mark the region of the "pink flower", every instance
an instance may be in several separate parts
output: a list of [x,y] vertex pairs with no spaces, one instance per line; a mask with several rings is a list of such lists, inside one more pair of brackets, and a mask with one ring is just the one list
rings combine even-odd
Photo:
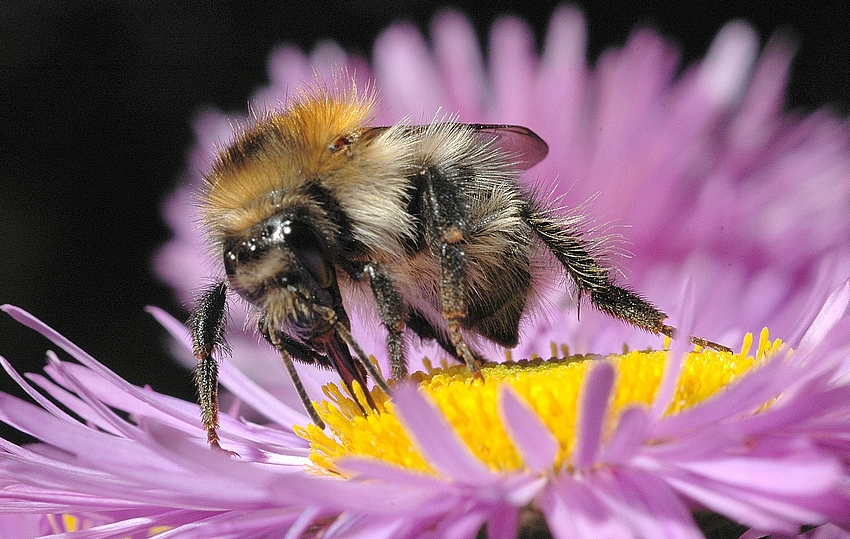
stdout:
[[[433,50],[413,28],[398,24],[377,38],[372,66],[327,43],[307,55],[286,46],[272,53],[269,85],[256,93],[253,108],[263,110],[282,102],[315,72],[329,80],[342,67],[355,74],[360,85],[374,84],[380,95],[377,124],[391,124],[405,117],[423,122],[454,113],[464,122],[516,123],[533,129],[550,144],[549,156],[525,176],[543,192],[562,197],[566,207],[584,206],[588,226],[598,235],[613,234],[611,263],[625,274],[623,280],[676,318],[681,291],[688,282],[700,311],[693,332],[717,341],[739,342],[744,333],[769,325],[775,334],[791,337],[792,328],[805,327],[828,292],[850,275],[850,224],[845,210],[850,201],[850,130],[825,110],[803,118],[782,112],[783,96],[792,50],[780,37],[770,41],[760,56],[754,30],[740,22],[730,23],[720,32],[704,60],[677,75],[678,58],[674,49],[651,31],[637,31],[622,50],[608,50],[592,68],[584,58],[584,23],[575,9],[561,8],[554,13],[541,57],[535,53],[530,32],[522,22],[508,17],[494,24],[486,65],[468,20],[450,11],[438,16],[433,26]],[[232,138],[231,122],[245,119],[209,110],[196,120],[197,143],[192,153],[191,180],[170,201],[165,211],[176,236],[156,258],[156,270],[187,303],[217,265],[196,262],[203,248],[191,209],[191,191],[216,154],[216,145]],[[540,313],[526,327],[515,357],[547,352],[549,341],[569,343],[572,351],[616,351],[626,342],[632,347],[659,346],[658,337],[643,334],[587,307],[578,318],[574,300],[554,280]],[[371,354],[383,355],[384,341],[368,308],[366,316],[355,316],[355,336]],[[239,332],[243,318],[236,313],[231,334]],[[488,355],[499,360],[503,352],[493,348]]]
[[[348,478],[312,474],[304,442],[291,433],[291,422],[304,424],[308,420],[251,382],[228,364],[223,365],[222,382],[239,399],[264,416],[262,425],[229,415],[222,420],[222,443],[242,455],[232,459],[206,448],[195,405],[131,385],[28,313],[7,305],[4,310],[20,322],[35,329],[80,363],[65,362],[50,353],[44,375],[19,376],[4,359],[2,365],[28,392],[37,404],[0,394],[0,419],[44,442],[22,447],[0,440],[0,513],[31,515],[0,519],[0,526],[36,529],[42,534],[70,527],[80,537],[144,537],[161,531],[160,537],[261,537],[324,530],[324,537],[472,537],[483,524],[491,537],[514,537],[522,510],[538,511],[555,537],[701,537],[689,513],[693,508],[707,508],[761,531],[791,534],[803,524],[848,523],[850,516],[847,463],[850,456],[850,382],[842,372],[850,344],[847,313],[850,282],[832,295],[792,356],[777,355],[714,397],[673,415],[661,416],[677,376],[666,376],[654,404],[625,408],[612,433],[603,432],[616,371],[608,361],[597,361],[584,379],[577,411],[577,431],[568,464],[557,464],[558,444],[541,417],[504,385],[499,392],[502,423],[524,464],[518,472],[494,471],[473,455],[450,424],[414,386],[402,385],[393,392],[393,404],[404,427],[436,475],[430,475],[369,459],[348,457],[338,461]],[[159,310],[151,311],[189,349],[183,326]]]
[[[516,123],[532,128],[550,144],[550,156],[526,176],[569,206],[586,204],[593,233],[622,235],[633,257],[610,261],[628,275],[623,280],[672,314],[680,328],[729,344],[766,325],[796,349],[792,355],[777,354],[715,396],[677,413],[666,415],[682,365],[682,351],[677,343],[657,393],[647,406],[629,406],[608,426],[615,375],[612,362],[598,361],[583,379],[576,411],[578,426],[565,462],[550,425],[517,393],[502,386],[498,394],[499,422],[523,464],[518,470],[494,470],[466,446],[444,413],[411,384],[397,387],[392,402],[403,427],[433,473],[424,473],[359,456],[339,459],[346,476],[320,476],[309,459],[311,448],[291,427],[308,423],[274,352],[241,329],[244,314],[235,310],[230,330],[233,358],[222,363],[221,380],[234,400],[221,425],[222,444],[241,456],[232,459],[206,449],[196,406],[128,383],[31,315],[8,305],[5,312],[49,338],[77,362],[49,354],[44,374],[19,375],[7,361],[1,362],[36,404],[0,393],[0,419],[42,441],[25,447],[0,440],[0,531],[13,538],[74,531],[73,537],[360,537],[473,537],[485,523],[489,537],[513,537],[527,512],[557,537],[701,537],[690,512],[706,508],[763,533],[796,534],[800,525],[823,525],[811,537],[837,536],[849,522],[850,402],[848,320],[849,284],[826,296],[849,276],[850,139],[846,125],[825,111],[798,118],[781,111],[791,49],[779,38],[759,53],[753,29],[733,22],[721,31],[704,60],[677,75],[678,58],[672,48],[652,32],[638,31],[621,50],[608,51],[593,68],[586,64],[582,16],[567,7],[554,13],[542,56],[535,53],[527,27],[513,18],[495,24],[486,65],[469,22],[450,11],[434,21],[432,49],[410,26],[393,26],[378,38],[371,64],[326,43],[309,54],[285,47],[271,55],[269,86],[256,92],[256,109],[274,106],[316,71],[327,77],[343,66],[364,85],[374,80],[381,97],[377,123],[390,124],[407,115],[417,122],[456,113],[463,122]],[[203,249],[192,208],[192,193],[221,143],[231,138],[230,116],[211,110],[198,116],[189,184],[176,192],[165,209],[175,236],[156,258],[156,269],[185,302],[216,272],[216,261],[200,259]],[[554,283],[541,315],[530,321],[515,357],[547,351],[549,341],[568,342],[573,351],[602,353],[662,343],[585,308],[578,322],[574,303]],[[385,341],[367,310],[353,313],[356,339],[371,353],[382,353]],[[181,360],[192,361],[184,326],[155,308],[152,312],[174,336]],[[307,367],[298,368],[311,396],[334,376]]]

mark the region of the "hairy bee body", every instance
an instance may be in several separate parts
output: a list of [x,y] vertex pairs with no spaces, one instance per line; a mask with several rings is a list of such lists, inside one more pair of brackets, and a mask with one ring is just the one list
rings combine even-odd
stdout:
[[[226,245],[228,239],[244,235],[285,207],[303,207],[322,234],[338,270],[350,277],[362,263],[377,262],[383,266],[404,302],[436,328],[445,326],[440,309],[440,259],[425,235],[418,196],[417,174],[432,168],[454,185],[462,196],[463,216],[458,216],[467,259],[465,281],[469,314],[463,326],[506,347],[516,345],[518,324],[530,287],[531,232],[521,215],[526,202],[518,186],[519,170],[511,164],[510,156],[482,143],[482,135],[468,124],[436,123],[416,129],[400,124],[379,132],[368,146],[341,150],[339,155],[328,154],[326,147],[342,134],[350,136],[363,128],[369,109],[364,101],[317,101],[286,116],[274,116],[250,129],[236,145],[230,147],[212,174],[212,181],[203,201],[205,224],[214,244]],[[294,305],[268,281],[287,265],[278,252],[246,271],[233,274],[230,285],[267,314],[274,325],[282,324]],[[365,289],[369,284],[352,278],[347,282]],[[293,133],[311,135],[299,140],[291,138]]]
[[369,126],[373,100],[351,93],[317,90],[303,94],[284,110],[254,123],[222,152],[201,195],[203,225],[212,248],[222,256],[226,278],[205,293],[192,319],[202,415],[211,445],[218,446],[214,350],[222,345],[225,296],[231,290],[256,307],[260,332],[280,353],[315,423],[321,424],[297,378],[290,359],[335,368],[351,392],[353,382],[365,384],[367,373],[379,384],[384,383],[349,332],[350,323],[341,288],[372,298],[388,335],[387,344],[394,377],[405,377],[404,336],[408,331],[435,341],[477,373],[477,357],[465,342],[476,335],[508,348],[517,344],[519,327],[548,254],[559,261],[581,294],[587,294],[595,307],[646,330],[672,336],[674,330],[662,323],[667,316],[632,292],[615,284],[607,269],[596,263],[591,246],[572,221],[558,216],[520,184],[521,171],[542,160],[548,146],[531,131],[521,127],[436,122],[418,127],[402,123],[387,127]]
[[[441,306],[442,268],[440,246],[448,235],[455,234],[462,239],[464,258],[463,288],[466,311],[461,327],[504,346],[516,345],[519,320],[530,291],[531,232],[521,216],[525,203],[518,185],[519,170],[512,166],[504,153],[482,145],[481,135],[468,125],[452,123],[439,123],[428,125],[404,140],[411,144],[408,160],[413,166],[400,180],[408,195],[403,201],[402,211],[412,218],[412,229],[397,229],[396,236],[375,237],[379,242],[395,244],[391,251],[373,253],[373,260],[381,264],[407,309],[406,319],[421,319],[438,332],[443,342],[447,342],[446,321]],[[433,214],[435,210],[428,202],[428,197],[439,196],[428,192],[423,176],[439,178],[433,190],[452,193],[457,199],[458,207],[446,208],[443,224]],[[420,333],[428,333],[430,328],[416,326]],[[383,219],[379,213],[368,218]]]

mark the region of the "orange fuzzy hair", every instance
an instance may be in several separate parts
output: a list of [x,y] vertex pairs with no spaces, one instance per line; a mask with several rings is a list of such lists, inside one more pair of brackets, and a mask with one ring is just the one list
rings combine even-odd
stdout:
[[296,197],[304,179],[332,174],[335,169],[343,166],[346,156],[329,152],[328,148],[342,137],[354,139],[367,128],[372,117],[375,100],[374,92],[359,93],[352,78],[349,87],[341,90],[338,85],[332,90],[321,84],[302,89],[283,110],[268,113],[238,134],[236,141],[221,152],[211,171],[206,177],[206,184],[200,196],[203,222],[213,243],[226,234],[245,229],[269,216],[275,210],[265,201],[270,193],[286,193]]

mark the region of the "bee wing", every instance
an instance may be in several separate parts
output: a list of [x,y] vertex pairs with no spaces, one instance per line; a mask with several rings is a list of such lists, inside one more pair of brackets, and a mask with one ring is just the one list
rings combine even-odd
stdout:
[[[522,126],[494,124],[464,124],[473,130],[480,138],[482,144],[489,144],[508,155],[514,166],[521,170],[527,170],[544,159],[548,153],[548,144],[530,129]],[[361,134],[361,140],[369,141],[386,131],[390,127],[384,126],[379,126],[368,129]],[[428,126],[419,125],[407,127],[407,133],[422,133]]]
[[483,142],[491,144],[503,152],[509,155],[514,165],[521,170],[527,170],[544,159],[548,153],[548,145],[535,133],[527,127],[512,125],[469,124],[481,137]]

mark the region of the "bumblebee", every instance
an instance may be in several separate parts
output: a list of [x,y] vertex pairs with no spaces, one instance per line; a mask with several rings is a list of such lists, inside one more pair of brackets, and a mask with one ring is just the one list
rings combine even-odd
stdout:
[[[520,181],[521,172],[544,159],[548,145],[532,131],[521,126],[466,124],[448,121],[419,125],[370,126],[374,96],[358,94],[352,83],[351,90],[336,91],[321,87],[303,91],[282,111],[270,114],[244,129],[219,155],[200,194],[201,222],[213,251],[221,258],[226,277],[204,291],[190,320],[197,363],[196,378],[204,428],[210,445],[219,448],[216,350],[223,349],[228,292],[234,292],[255,308],[259,333],[278,351],[313,422],[323,426],[295,371],[293,360],[335,369],[350,393],[356,380],[365,389],[367,377],[388,392],[385,381],[350,333],[350,322],[342,291],[360,292],[373,299],[386,334],[392,378],[406,378],[405,332],[436,342],[480,377],[479,358],[468,343],[477,336],[507,348],[517,345],[520,322],[530,309],[536,282],[547,257],[555,256],[582,297],[604,313],[647,331],[673,338],[676,329],[665,324],[666,315],[633,291],[616,283],[611,271],[597,261],[594,242],[584,237],[575,219],[562,217]],[[723,346],[692,336],[693,343],[725,350]]]

